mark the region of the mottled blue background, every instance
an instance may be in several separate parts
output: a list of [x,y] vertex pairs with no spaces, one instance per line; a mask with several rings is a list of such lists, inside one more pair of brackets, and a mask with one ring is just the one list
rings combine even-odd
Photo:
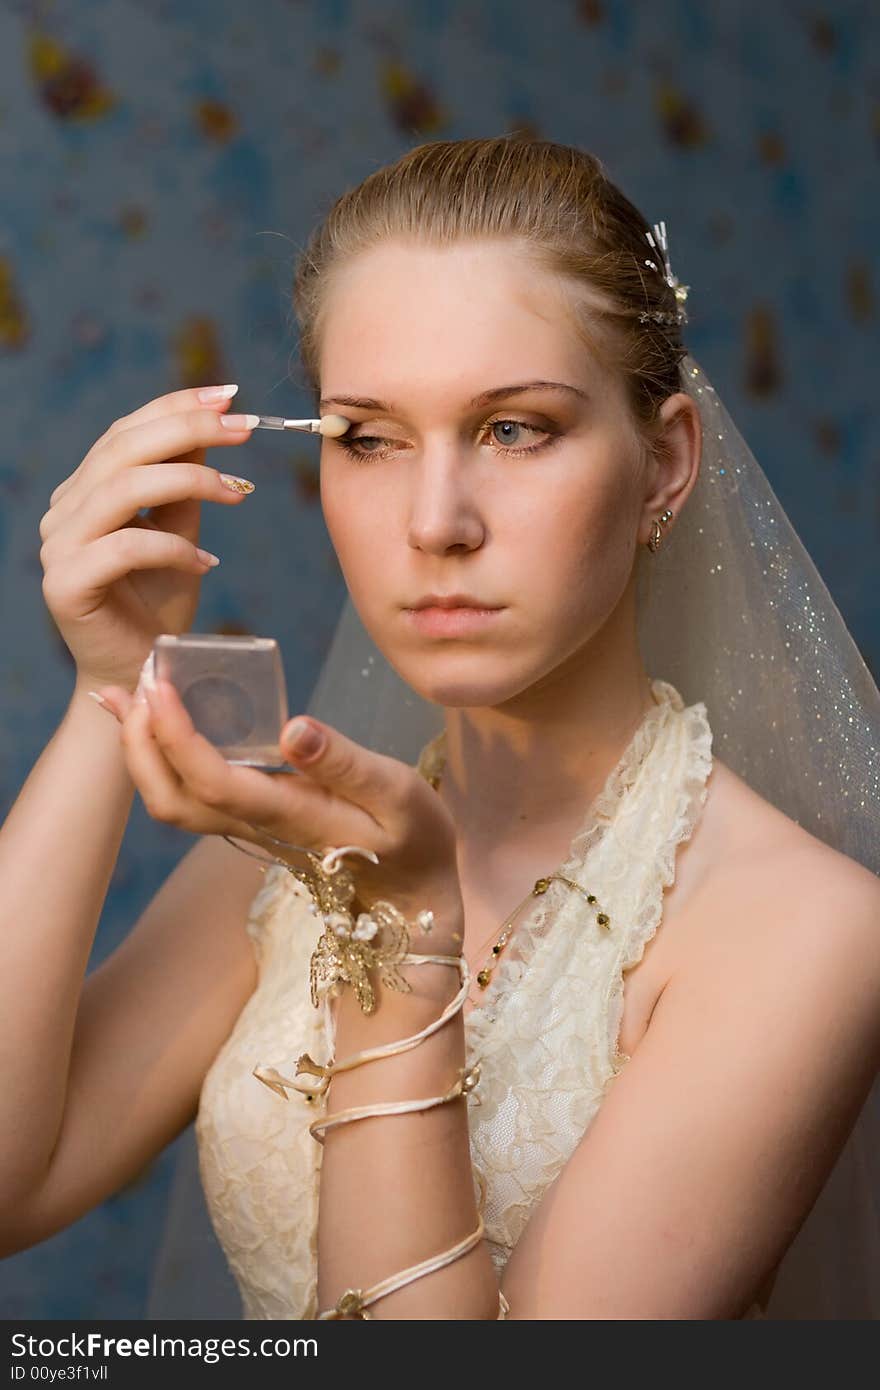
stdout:
[[[878,530],[877,293],[880,14],[856,0],[628,3],[605,0],[410,0],[406,3],[270,0],[246,8],[219,0],[87,0],[49,5],[8,0],[0,14],[0,557],[2,564],[0,813],[4,818],[67,706],[73,665],[42,600],[38,526],[52,492],[114,418],[180,385],[240,382],[237,409],[299,415],[312,413],[297,376],[289,288],[296,251],[323,210],[340,191],[421,140],[492,135],[518,128],[594,151],[649,221],[667,220],[673,269],[691,289],[687,338],[761,462],[877,677],[880,642],[876,570]],[[345,591],[319,510],[316,441],[259,433],[236,454],[235,468],[258,483],[243,522],[236,509],[204,508],[201,541],[224,561],[205,581],[195,630],[276,635],[283,648],[292,713],[306,703]],[[127,1189],[64,1233],[0,1264],[0,1317],[141,1318],[176,1144]],[[150,820],[137,797],[97,935],[90,970],[119,942],[194,837]]]

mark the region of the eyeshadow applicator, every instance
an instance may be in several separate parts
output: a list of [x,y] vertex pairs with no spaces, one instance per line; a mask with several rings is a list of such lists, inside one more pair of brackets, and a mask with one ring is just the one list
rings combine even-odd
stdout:
[[323,417],[312,419],[289,419],[282,417],[263,415],[257,417],[256,429],[289,430],[317,433],[330,438],[336,438],[347,432],[352,423],[348,418],[334,414],[329,414]]

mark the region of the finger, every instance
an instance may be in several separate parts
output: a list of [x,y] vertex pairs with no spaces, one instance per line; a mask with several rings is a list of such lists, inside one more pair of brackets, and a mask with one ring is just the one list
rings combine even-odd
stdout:
[[211,386],[179,389],[152,399],[128,414],[118,417],[96,443],[101,443],[121,431],[163,416],[195,409],[207,408],[221,413],[229,409],[237,392],[237,385],[230,395],[209,399],[207,393],[231,389]]
[[239,442],[250,434],[255,426],[244,423],[249,419],[255,422],[258,416],[229,412],[225,415],[208,406],[159,415],[121,430],[93,448],[90,467],[93,472],[99,463],[101,471],[108,468],[114,471],[132,464],[158,462],[172,458],[174,454],[198,448]]
[[134,695],[123,687],[115,686],[102,686],[97,689],[96,694],[101,697],[104,704],[121,724],[134,701]]
[[273,776],[259,770],[228,764],[215,747],[198,733],[173,684],[159,679],[154,691],[145,691],[153,714],[152,729],[164,757],[193,796],[202,803],[291,843],[319,851],[328,843],[355,842],[376,829],[370,815],[306,777]]
[[[390,813],[398,810],[407,793],[407,768],[397,760],[365,748],[330,726],[308,716],[298,716],[282,730],[282,751],[292,764],[306,770],[310,778],[361,807],[381,825]],[[298,731],[304,736],[304,744],[295,742]]]
[[173,824],[182,824],[186,803],[186,797],[181,780],[167,760],[153,735],[149,704],[133,700],[122,722],[120,737],[123,745],[127,766],[149,814],[155,818]]
[[196,833],[209,834],[227,834],[246,840],[252,838],[251,828],[247,823],[208,807],[195,799],[162,753],[154,734],[153,719],[148,703],[133,699],[130,693],[119,687],[106,687],[100,692],[126,699],[128,706],[121,735],[128,769],[148,812],[153,818]]
[[47,603],[57,617],[79,619],[93,610],[113,583],[135,570],[171,568],[203,576],[214,563],[198,554],[198,547],[178,534],[130,528],[123,528],[74,551],[46,568],[41,590]]
[[[198,732],[175,687],[168,681],[156,680],[153,689],[145,685],[144,692],[150,711],[152,733],[165,760],[192,795],[204,805],[218,809],[235,810],[235,814],[268,826],[265,817],[278,809],[272,783],[253,770],[230,765],[214,745]],[[253,771],[253,779],[246,775]]]
[[[251,436],[252,428],[228,428],[221,424],[221,418],[256,421],[256,416],[223,416],[212,410],[204,408],[161,417],[122,432],[100,448],[92,451],[69,481],[71,485],[63,494],[54,493],[50,509],[41,519],[39,530],[42,538],[47,541],[95,489],[106,490],[107,480],[139,466],[163,464],[167,467],[189,467],[193,472],[204,466],[195,455],[204,454],[204,449],[242,443]],[[233,500],[238,494],[226,489],[225,501]],[[138,510],[135,504],[129,515]],[[212,470],[217,479],[220,471]]]
[[144,687],[144,694],[151,713],[151,729],[156,742],[164,757],[191,795],[205,806],[219,808],[230,805],[235,794],[232,775],[235,770],[212,743],[196,730],[191,717],[171,684],[163,680]]
[[198,408],[212,410],[218,415],[231,411],[233,396],[213,401],[202,401],[199,392],[214,389],[201,387],[178,390],[155,398],[136,410],[115,420],[95,442],[76,469],[55,488],[49,499],[50,508],[64,497],[94,451],[123,431],[165,415],[179,414]]
[[[172,508],[179,503],[208,501],[228,505],[239,505],[250,493],[223,483],[221,471],[191,463],[168,462],[147,466],[134,466],[79,494],[79,504],[68,509],[65,522],[49,532],[39,552],[44,568],[93,540],[143,520],[136,515],[141,507]],[[150,525],[139,529],[147,529],[169,535],[171,531],[160,525]]]

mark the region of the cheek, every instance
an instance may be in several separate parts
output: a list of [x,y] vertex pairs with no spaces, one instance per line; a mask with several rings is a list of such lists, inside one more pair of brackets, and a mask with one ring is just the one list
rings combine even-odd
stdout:
[[320,477],[320,493],[322,509],[328,532],[342,563],[350,556],[355,561],[364,548],[365,535],[369,529],[368,524],[370,500],[369,492],[352,485],[336,467],[322,462]]
[[632,491],[620,483],[619,476],[600,487],[573,489],[555,497],[553,507],[533,512],[525,552],[529,557],[529,589],[537,606],[552,617],[555,627],[595,628],[609,615],[627,585],[633,562],[637,521],[636,499]]
[[325,524],[347,586],[361,613],[370,603],[371,597],[380,598],[384,568],[381,562],[383,538],[387,533],[387,512],[383,524],[383,506],[374,489],[364,487],[363,480],[335,475],[333,468],[322,466],[320,481],[320,497]]

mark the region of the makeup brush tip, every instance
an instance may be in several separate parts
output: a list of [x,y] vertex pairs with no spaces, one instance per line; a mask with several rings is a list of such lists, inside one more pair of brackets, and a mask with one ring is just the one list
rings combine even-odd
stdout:
[[334,414],[330,414],[321,418],[319,429],[319,433],[327,437],[333,438],[338,437],[347,432],[351,425],[351,421],[345,417]]

